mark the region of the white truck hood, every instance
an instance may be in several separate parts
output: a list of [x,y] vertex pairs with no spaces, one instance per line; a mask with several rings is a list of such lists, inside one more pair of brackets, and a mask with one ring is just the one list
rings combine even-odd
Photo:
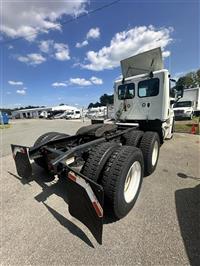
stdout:
[[193,111],[193,107],[174,107],[173,110],[175,111],[180,110],[189,111]]

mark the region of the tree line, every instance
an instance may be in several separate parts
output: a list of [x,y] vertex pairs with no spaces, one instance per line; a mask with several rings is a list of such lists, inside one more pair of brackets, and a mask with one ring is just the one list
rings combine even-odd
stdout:
[[200,69],[196,70],[198,71],[193,71],[188,73],[185,75],[180,77],[177,81],[176,86],[179,87],[180,85],[185,87],[185,89],[191,88],[200,87]]
[[100,98],[99,101],[98,101],[95,103],[90,103],[88,106],[88,108],[96,107],[107,106],[109,104],[113,104],[114,100],[114,95],[103,94]]

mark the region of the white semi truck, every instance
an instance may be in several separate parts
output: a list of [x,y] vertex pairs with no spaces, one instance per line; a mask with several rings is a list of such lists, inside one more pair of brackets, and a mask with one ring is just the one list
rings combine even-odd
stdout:
[[55,132],[49,132],[44,134],[37,139],[33,147],[28,147],[16,145],[11,145],[18,174],[25,179],[32,175],[32,170],[30,159],[34,160],[36,164],[43,168],[52,176],[56,175],[64,179],[67,184],[66,190],[70,214],[86,225],[99,243],[102,243],[102,236],[104,213],[105,208],[116,220],[122,218],[130,212],[136,201],[140,191],[144,175],[150,175],[155,171],[158,161],[160,148],[165,139],[170,139],[173,135],[173,124],[174,118],[173,105],[182,95],[178,96],[175,90],[170,88],[170,76],[168,71],[163,68],[161,49],[157,48],[121,61],[122,72],[123,78],[114,83],[114,97],[115,121],[111,124],[103,124],[101,119],[99,124],[94,124],[80,128],[75,135],[70,136],[66,134]]
[[174,105],[174,108],[175,118],[187,118],[192,119],[193,115],[199,115],[200,113],[200,87],[196,87],[198,88],[194,88],[186,89],[184,91],[184,95],[182,99]]

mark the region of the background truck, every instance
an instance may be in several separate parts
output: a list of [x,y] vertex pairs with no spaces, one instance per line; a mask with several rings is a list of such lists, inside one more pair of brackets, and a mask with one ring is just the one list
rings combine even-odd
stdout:
[[200,89],[198,86],[197,88],[193,88],[187,89],[184,90],[184,95],[182,99],[174,105],[174,109],[175,117],[178,118],[187,118],[192,119],[193,115],[200,115]]
[[48,132],[37,139],[33,147],[28,147],[16,145],[11,146],[18,174],[25,179],[32,175],[32,170],[30,159],[43,168],[52,176],[56,175],[64,179],[67,184],[66,190],[70,214],[86,225],[100,244],[102,243],[103,219],[106,211],[108,215],[112,215],[116,220],[125,217],[134,206],[140,191],[144,175],[149,175],[155,171],[158,161],[160,148],[165,139],[170,139],[173,135],[173,124],[174,118],[173,105],[182,95],[178,97],[176,91],[170,88],[170,76],[168,71],[163,68],[161,49],[157,48],[121,61],[123,78],[114,83],[114,97],[115,121],[109,124],[99,123],[80,128],[75,135],[70,136],[66,134],[55,132]]
[[65,117],[67,119],[80,119],[81,117],[81,111],[77,109],[76,110],[72,110],[68,112],[66,112]]
[[87,117],[90,119],[101,118],[106,118],[107,114],[107,108],[106,106],[102,106],[100,107],[93,107],[89,109],[87,113]]

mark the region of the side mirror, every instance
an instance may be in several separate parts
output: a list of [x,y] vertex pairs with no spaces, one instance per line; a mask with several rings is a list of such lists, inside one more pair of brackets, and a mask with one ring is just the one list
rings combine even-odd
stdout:
[[184,86],[183,85],[179,85],[178,87],[177,85],[177,98],[179,99],[183,97],[184,91]]

